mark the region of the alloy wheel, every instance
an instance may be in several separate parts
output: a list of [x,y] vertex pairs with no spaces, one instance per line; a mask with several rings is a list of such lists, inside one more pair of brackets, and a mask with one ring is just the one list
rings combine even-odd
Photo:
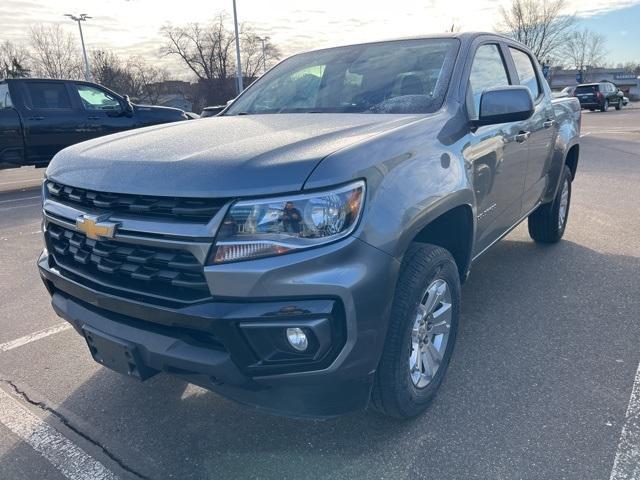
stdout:
[[442,363],[448,342],[452,316],[452,300],[450,288],[446,281],[441,279],[436,279],[427,287],[418,306],[411,336],[411,352],[409,359],[410,376],[415,387],[424,389],[433,379]]

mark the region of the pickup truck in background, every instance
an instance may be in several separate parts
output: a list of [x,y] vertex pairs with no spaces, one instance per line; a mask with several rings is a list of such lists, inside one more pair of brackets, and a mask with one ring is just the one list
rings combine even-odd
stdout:
[[97,137],[135,128],[188,119],[181,110],[166,107],[135,105],[130,102],[127,96],[121,96],[97,84],[82,81],[35,79],[8,79],[0,81],[0,169],[30,165],[46,166],[56,153],[68,146]]
[[475,259],[525,219],[534,242],[558,243],[565,231],[579,155],[580,107],[577,98],[553,98],[535,56],[521,44],[496,34],[461,33],[339,47],[300,54],[283,61],[250,86],[219,116],[109,136],[66,148],[50,163],[43,186],[44,250],[37,263],[56,313],[71,323],[85,339],[96,362],[141,381],[164,371],[247,404],[291,416],[330,417],[372,405],[386,414],[404,418],[420,414],[434,397],[450,362],[460,322],[461,288]]

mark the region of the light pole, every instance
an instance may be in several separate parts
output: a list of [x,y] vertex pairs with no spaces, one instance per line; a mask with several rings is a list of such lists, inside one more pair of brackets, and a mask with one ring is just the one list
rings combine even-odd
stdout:
[[92,81],[92,77],[89,64],[88,57],[86,51],[83,35],[82,26],[82,22],[92,18],[84,13],[77,16],[70,14],[65,14],[65,16],[70,18],[78,23],[83,54],[84,58],[85,68],[85,79],[88,81]]
[[236,62],[237,66],[236,71],[237,86],[237,90],[238,96],[243,90],[243,84],[241,62],[240,47],[240,43],[238,27],[237,13],[236,4],[236,0],[233,0],[233,7],[234,23],[235,33],[236,55]]
[[258,38],[261,42],[262,46],[262,50],[263,68],[263,72],[266,72],[267,67],[266,66],[266,43],[269,39],[269,37],[258,37]]

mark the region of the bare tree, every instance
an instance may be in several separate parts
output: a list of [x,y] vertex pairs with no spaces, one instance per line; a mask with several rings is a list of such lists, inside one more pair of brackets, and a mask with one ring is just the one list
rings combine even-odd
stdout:
[[227,17],[225,13],[219,13],[217,17],[207,25],[201,25],[197,23],[192,23],[185,26],[179,26],[165,25],[161,31],[167,41],[162,50],[164,55],[177,55],[194,74],[199,80],[211,83],[217,83],[224,82],[229,76],[229,72],[233,72],[233,45],[235,38],[234,33],[225,27]]
[[126,71],[130,80],[130,85],[128,90],[128,94],[135,98],[148,102],[152,104],[157,104],[163,92],[162,83],[168,79],[169,75],[167,70],[149,65],[140,57],[134,57],[129,59],[126,65]]
[[606,40],[603,35],[588,29],[573,31],[567,39],[562,50],[563,56],[570,65],[584,75],[585,70],[589,67],[596,67],[601,66],[607,55],[606,46]]
[[30,30],[30,40],[32,52],[31,61],[35,75],[49,78],[66,79],[75,79],[82,78],[82,67],[81,56],[74,36],[63,30],[59,24],[49,26],[41,25],[33,25]]
[[500,11],[501,21],[497,26],[497,30],[523,43],[529,47],[540,62],[546,61],[557,54],[572,31],[576,21],[575,15],[566,14],[567,0],[512,0],[509,7],[501,7]]
[[0,78],[16,78],[27,77],[30,75],[29,60],[29,53],[26,47],[22,45],[17,45],[9,41],[4,41],[0,46]]
[[112,51],[106,50],[95,50],[91,52],[91,60],[92,76],[96,82],[120,93],[126,93],[126,89],[130,83],[127,73],[124,67],[124,63],[120,57]]
[[168,70],[150,65],[141,57],[134,57],[124,60],[112,51],[104,50],[97,50],[92,52],[92,73],[96,82],[101,84],[119,93],[128,95],[135,99],[140,100],[154,104],[158,102],[160,96],[163,92],[161,83],[169,79]]
[[261,37],[256,34],[250,26],[245,26],[241,35],[241,59],[243,72],[243,76],[249,79],[253,79],[257,77],[266,69],[271,67],[282,57],[279,48],[271,42],[268,37]]
[[[235,32],[227,26],[229,17],[222,11],[212,21],[205,25],[193,23],[182,26],[165,25],[161,31],[166,41],[162,51],[164,55],[178,56],[198,80],[198,87],[194,89],[195,95],[193,100],[198,106],[201,102],[198,97],[204,97],[202,103],[207,104],[222,103],[235,95],[235,87],[232,80],[235,70]],[[266,60],[266,66],[272,65],[281,55],[277,47],[267,40],[265,42],[264,56],[261,41],[250,25],[244,23],[241,27],[241,55],[244,78],[255,78],[263,68]]]

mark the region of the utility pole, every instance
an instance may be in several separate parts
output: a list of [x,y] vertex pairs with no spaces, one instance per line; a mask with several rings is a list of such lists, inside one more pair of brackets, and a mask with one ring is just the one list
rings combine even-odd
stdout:
[[83,37],[82,22],[92,18],[86,14],[83,13],[77,16],[70,14],[65,14],[65,16],[70,18],[78,23],[83,54],[84,58],[85,68],[85,80],[92,81],[92,77],[91,73],[87,54]]
[[258,38],[261,42],[262,46],[262,50],[263,68],[263,72],[266,72],[267,69],[266,64],[266,41],[269,40],[269,37],[258,37]]
[[236,63],[237,65],[236,70],[237,90],[238,96],[243,90],[243,83],[241,63],[240,46],[240,42],[238,25],[236,4],[236,0],[233,0],[233,7],[234,23],[235,33],[236,55]]

